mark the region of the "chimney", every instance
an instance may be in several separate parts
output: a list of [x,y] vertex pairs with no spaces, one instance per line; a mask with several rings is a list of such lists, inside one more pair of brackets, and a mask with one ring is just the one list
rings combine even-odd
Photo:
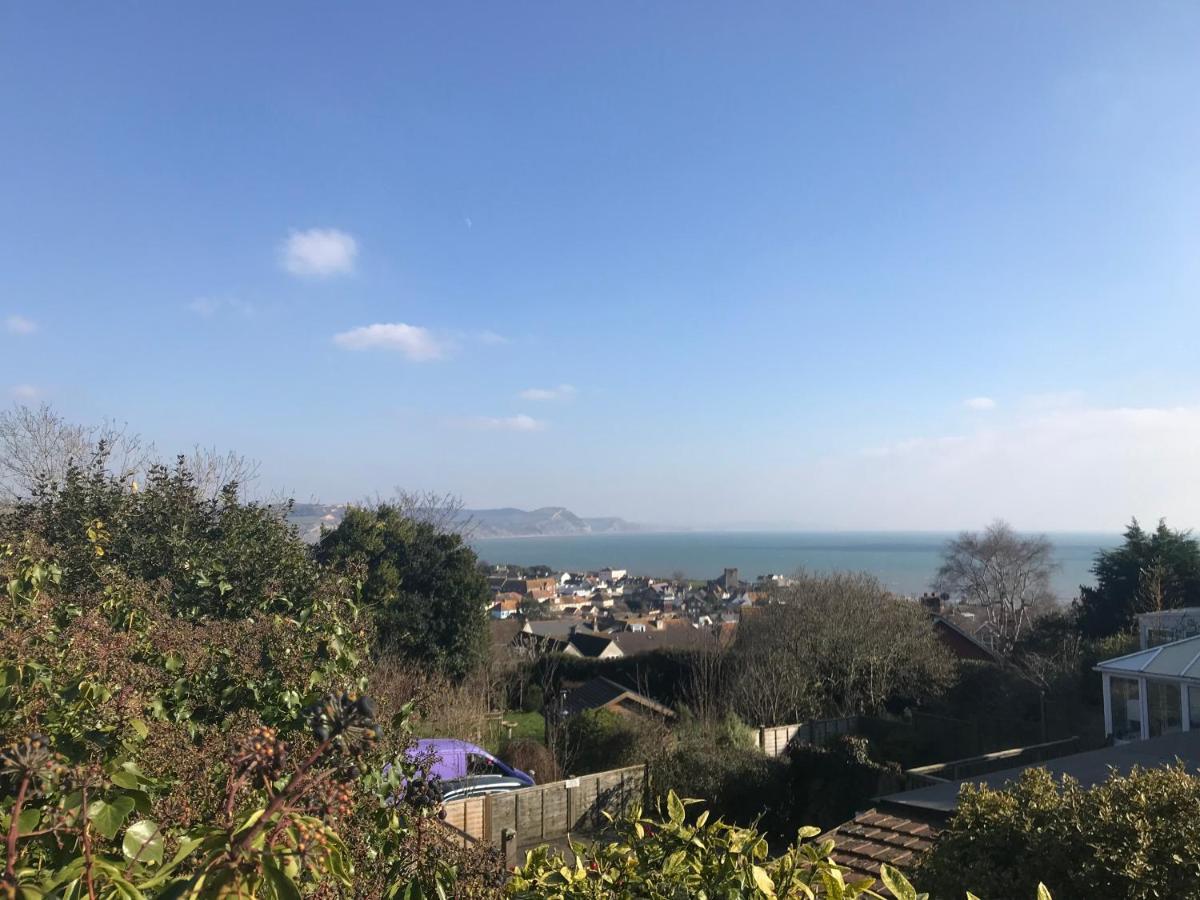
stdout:
[[937,615],[942,612],[943,596],[936,593],[930,592],[923,594],[920,598],[920,602],[925,609],[932,614]]

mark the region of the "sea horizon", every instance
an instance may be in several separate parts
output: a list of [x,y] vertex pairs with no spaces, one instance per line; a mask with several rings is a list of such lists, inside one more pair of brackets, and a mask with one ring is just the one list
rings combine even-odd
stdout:
[[[862,571],[875,576],[891,591],[914,596],[932,588],[945,542],[961,531],[728,529],[724,530],[647,530],[560,535],[533,535],[469,538],[469,542],[481,559],[493,564],[546,565],[559,571],[594,570],[612,566],[640,576],[667,577],[678,571],[693,579],[715,578],[727,567],[736,567],[747,581],[766,574],[790,575],[800,570],[813,572]],[[1117,532],[1042,532],[1054,545],[1057,566],[1050,583],[1059,599],[1067,602],[1077,596],[1079,586],[1095,584],[1091,571],[1097,552],[1119,545],[1123,536]]]

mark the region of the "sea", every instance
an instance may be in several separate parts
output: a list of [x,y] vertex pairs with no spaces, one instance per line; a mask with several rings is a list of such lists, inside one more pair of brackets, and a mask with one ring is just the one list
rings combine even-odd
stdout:
[[[678,571],[695,580],[719,577],[725,567],[736,567],[743,581],[767,574],[792,574],[801,569],[812,572],[860,571],[872,574],[894,592],[914,596],[931,588],[946,542],[956,535],[948,532],[812,532],[698,531],[694,532],[639,532],[473,539],[471,543],[481,559],[493,564],[546,565],[558,571],[596,570],[607,567],[624,568],[636,575],[667,577]],[[1080,586],[1094,584],[1091,568],[1098,552],[1121,544],[1120,534],[1080,533],[1052,533],[1047,535],[1054,545],[1057,567],[1051,579],[1054,591],[1064,602],[1076,598]]]

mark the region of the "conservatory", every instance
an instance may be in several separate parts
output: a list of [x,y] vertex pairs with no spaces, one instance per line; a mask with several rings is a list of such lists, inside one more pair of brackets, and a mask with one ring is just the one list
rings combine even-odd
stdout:
[[1200,634],[1098,663],[1095,669],[1102,674],[1105,724],[1106,734],[1119,743],[1156,737],[1181,731],[1200,730]]

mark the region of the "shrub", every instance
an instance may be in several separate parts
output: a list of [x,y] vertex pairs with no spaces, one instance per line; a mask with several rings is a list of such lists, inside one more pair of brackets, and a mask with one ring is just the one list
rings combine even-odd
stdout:
[[556,750],[561,767],[571,774],[585,774],[643,763],[662,746],[663,726],[645,719],[617,714],[606,709],[582,711],[568,718],[559,733]]
[[560,773],[553,753],[541,742],[529,739],[514,739],[503,742],[498,756],[511,766],[533,775],[538,784],[551,782],[559,779]]
[[895,764],[881,764],[870,758],[866,738],[843,735],[826,747],[803,745],[792,748],[787,754],[789,807],[792,820],[811,822],[823,827],[831,827],[850,818],[872,798],[902,788],[901,768]]
[[[118,519],[139,506],[115,502],[108,485],[78,481],[5,519],[0,563],[0,732],[13,742],[0,757],[0,826],[8,833],[0,896],[115,897],[238,894],[268,898],[293,897],[320,884],[323,897],[380,897],[396,891],[432,891],[439,882],[460,896],[496,890],[497,864],[485,854],[465,854],[440,839],[435,807],[407,787],[419,773],[406,756],[412,704],[392,694],[373,705],[354,696],[368,685],[371,627],[342,578],[313,569],[283,594],[274,581],[247,579],[237,588],[178,582],[206,552],[225,553],[219,535],[188,536],[188,511],[204,506],[188,480],[177,479],[162,535],[150,535],[132,521],[114,530],[102,519],[79,518],[72,533],[64,502],[100,497]],[[175,513],[182,519],[176,549],[154,568],[151,547],[172,536]],[[275,533],[285,560],[306,551],[285,528]],[[393,724],[385,733],[376,720]]]
[[916,881],[937,898],[960,896],[969,884],[986,896],[1028,895],[1036,886],[1036,873],[1056,873],[1051,885],[1059,900],[1106,897],[1149,898],[1194,896],[1200,855],[1200,822],[1194,812],[1200,805],[1200,780],[1179,764],[1172,767],[1132,771],[1126,777],[1113,772],[1105,781],[1087,789],[1068,777],[1057,782],[1044,768],[1026,770],[1015,783],[1003,790],[967,785],[960,794],[957,810],[918,869]]
[[[781,856],[770,858],[768,840],[755,829],[732,826],[703,812],[691,819],[686,808],[697,800],[681,800],[670,792],[656,816],[642,816],[638,810],[616,823],[616,841],[588,846],[572,844],[573,864],[569,864],[560,850],[543,847],[530,852],[507,886],[507,895],[514,900],[594,900],[611,897],[664,898],[702,897],[765,900],[810,900],[817,895],[834,900],[893,897],[897,900],[922,900],[903,875],[884,863],[880,875],[886,895],[874,891],[875,878],[846,880],[846,872],[831,860],[832,841],[810,842],[821,830],[803,827]],[[1050,900],[1048,892],[1041,888],[1038,900]],[[1004,896],[1022,896],[1008,891]]]

